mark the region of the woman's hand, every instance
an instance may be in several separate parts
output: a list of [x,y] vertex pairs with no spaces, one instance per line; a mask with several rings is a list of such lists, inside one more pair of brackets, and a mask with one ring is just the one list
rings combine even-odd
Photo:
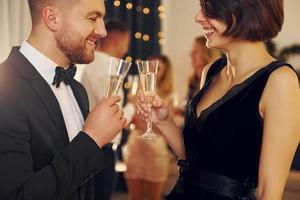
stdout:
[[[168,104],[164,101],[157,95],[155,95],[154,98],[152,108],[153,112],[152,113],[152,121],[154,124],[158,124],[163,123],[168,121],[170,117],[170,109]],[[136,105],[137,109],[137,113],[143,120],[147,121],[148,115],[148,108],[145,102],[145,98],[143,94],[139,94],[138,96]]]
[[[153,110],[152,114],[152,118],[151,118],[153,122],[165,137],[168,143],[180,160],[181,159],[185,159],[185,149],[183,140],[183,136],[181,132],[181,130],[176,124],[172,118],[169,105],[158,96],[156,95],[155,94],[152,109]],[[141,94],[138,95],[136,107],[137,105],[137,113],[143,120],[147,121],[148,117],[147,110],[148,112],[148,108],[145,102],[145,97]]]

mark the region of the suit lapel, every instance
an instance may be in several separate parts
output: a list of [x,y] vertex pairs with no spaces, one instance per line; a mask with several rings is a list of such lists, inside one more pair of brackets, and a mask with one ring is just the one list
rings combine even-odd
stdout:
[[85,120],[87,116],[89,111],[89,104],[86,92],[84,88],[80,83],[75,80],[72,80],[70,85],[72,89],[74,95],[79,106],[81,111],[84,118]]
[[54,94],[46,81],[38,74],[33,78],[32,82],[32,86],[36,93],[38,94],[44,105],[47,109],[51,117],[57,128],[60,135],[63,140],[64,144],[68,144],[69,140],[65,124],[61,110],[58,102]]
[[19,47],[14,47],[11,52],[9,59],[14,65],[13,65],[20,73],[22,77],[26,79],[31,80],[33,90],[35,91],[40,98],[42,102],[46,108],[52,120],[57,128],[60,135],[65,145],[69,143],[68,135],[61,110],[58,102],[54,94],[48,84],[31,64],[19,51]]

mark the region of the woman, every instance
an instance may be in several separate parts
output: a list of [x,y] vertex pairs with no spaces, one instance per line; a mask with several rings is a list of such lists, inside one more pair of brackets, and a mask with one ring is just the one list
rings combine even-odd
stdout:
[[[268,54],[264,47],[263,41],[275,37],[280,30],[283,22],[283,0],[217,0],[200,0],[201,8],[196,17],[196,22],[203,28],[207,42],[208,47],[222,50],[225,54],[226,58],[218,60],[203,71],[203,77],[200,90],[189,103],[185,118],[185,126],[182,135],[180,130],[169,117],[168,109],[165,103],[157,96],[152,120],[165,136],[168,142],[180,159],[179,164],[181,168],[181,173],[177,183],[173,190],[165,199],[170,200],[189,199],[212,200],[281,200],[292,159],[300,138],[300,96],[299,85],[296,73],[290,65],[276,60]],[[137,108],[139,114],[144,120],[147,116],[146,108],[143,102],[143,96],[139,96]]]
[[[136,116],[133,121],[135,129],[131,131],[127,144],[127,152],[125,156],[125,162],[127,166],[127,170],[124,175],[128,186],[129,194],[131,200],[143,200],[147,195],[149,200],[160,200],[164,191],[164,187],[168,178],[170,162],[170,154],[164,137],[162,136],[152,140],[142,139],[140,136],[145,132],[146,126],[145,122]],[[170,101],[171,99],[173,87],[172,81],[171,64],[168,58],[164,55],[157,55],[147,58],[150,60],[158,60],[157,85],[157,92],[164,100]],[[159,134],[159,130],[154,128],[154,132]]]

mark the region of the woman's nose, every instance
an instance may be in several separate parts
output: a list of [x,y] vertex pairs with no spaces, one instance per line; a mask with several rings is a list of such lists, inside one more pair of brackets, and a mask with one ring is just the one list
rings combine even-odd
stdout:
[[200,9],[196,15],[195,18],[195,22],[200,23],[202,23],[206,21],[207,20],[205,15],[202,9]]

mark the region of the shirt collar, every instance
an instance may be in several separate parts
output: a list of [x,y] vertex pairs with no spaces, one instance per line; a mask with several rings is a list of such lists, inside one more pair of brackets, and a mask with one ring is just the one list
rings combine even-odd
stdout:
[[55,70],[58,65],[50,59],[44,55],[30,44],[26,41],[24,41],[21,46],[20,49],[20,51],[27,59],[36,69],[40,74],[46,81],[49,85],[52,84],[54,76],[55,76]]

